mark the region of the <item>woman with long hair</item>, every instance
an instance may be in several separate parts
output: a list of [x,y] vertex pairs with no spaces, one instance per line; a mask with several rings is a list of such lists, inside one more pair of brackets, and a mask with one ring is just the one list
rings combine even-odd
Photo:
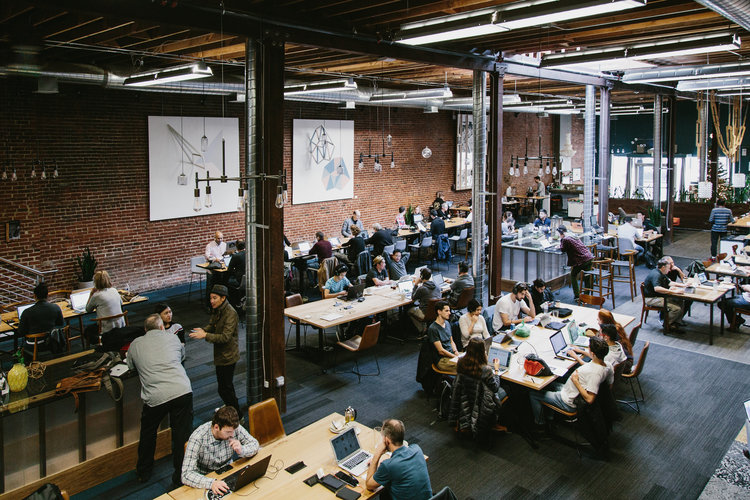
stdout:
[[468,343],[466,348],[465,355],[458,360],[457,365],[457,374],[464,375],[481,380],[497,397],[498,401],[502,402],[507,395],[506,391],[500,386],[500,379],[494,372],[493,368],[489,365],[485,350],[485,346],[484,341],[478,338],[471,338]]
[[599,325],[610,324],[614,325],[616,327],[619,338],[619,342],[628,358],[633,359],[632,348],[627,335],[622,325],[615,321],[612,313],[608,310],[600,309],[598,315],[598,321]]

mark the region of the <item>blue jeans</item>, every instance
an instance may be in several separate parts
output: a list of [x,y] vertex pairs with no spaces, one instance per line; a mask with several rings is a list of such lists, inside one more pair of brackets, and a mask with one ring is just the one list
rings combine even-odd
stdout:
[[529,392],[529,395],[531,407],[534,417],[535,423],[540,424],[544,423],[542,412],[542,402],[546,402],[566,411],[575,411],[575,407],[568,406],[562,399],[561,392],[563,385],[559,383],[554,383],[549,391],[533,391]]
[[726,316],[727,320],[730,324],[734,320],[735,308],[739,307],[745,309],[750,309],[750,303],[743,298],[741,294],[735,297],[727,300],[723,306],[721,302],[719,305],[723,309]]
[[635,261],[638,262],[645,253],[645,249],[641,246],[637,244],[634,244],[634,249],[638,252]]

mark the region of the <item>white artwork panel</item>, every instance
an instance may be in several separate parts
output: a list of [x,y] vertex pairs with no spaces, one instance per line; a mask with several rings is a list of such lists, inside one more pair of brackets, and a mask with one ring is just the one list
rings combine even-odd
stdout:
[[350,120],[317,120],[293,119],[292,156],[292,204],[300,204],[353,198],[354,150],[354,122]]
[[[209,208],[204,206],[206,182],[200,183],[202,209],[198,212],[193,210],[196,172],[200,178],[222,176],[222,138],[225,143],[226,176],[239,176],[239,120],[235,118],[206,118],[200,117],[148,116],[149,147],[149,204],[151,221],[231,212],[236,211],[238,182],[225,183],[211,182],[213,206]],[[206,152],[202,150],[201,140],[205,133],[207,140]]]

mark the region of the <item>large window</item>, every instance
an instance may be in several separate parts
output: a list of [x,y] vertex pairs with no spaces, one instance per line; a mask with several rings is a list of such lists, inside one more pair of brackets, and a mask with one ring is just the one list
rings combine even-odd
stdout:
[[472,115],[466,114],[459,114],[457,121],[456,160],[455,177],[455,182],[456,190],[461,190],[472,189],[473,183],[473,148],[474,144],[473,127],[473,119]]

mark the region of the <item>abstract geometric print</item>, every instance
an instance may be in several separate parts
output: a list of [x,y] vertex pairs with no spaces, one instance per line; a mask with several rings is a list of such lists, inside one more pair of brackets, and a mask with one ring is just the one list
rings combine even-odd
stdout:
[[344,160],[339,157],[334,158],[324,167],[321,179],[325,190],[338,189],[343,190],[351,179],[350,174]]

